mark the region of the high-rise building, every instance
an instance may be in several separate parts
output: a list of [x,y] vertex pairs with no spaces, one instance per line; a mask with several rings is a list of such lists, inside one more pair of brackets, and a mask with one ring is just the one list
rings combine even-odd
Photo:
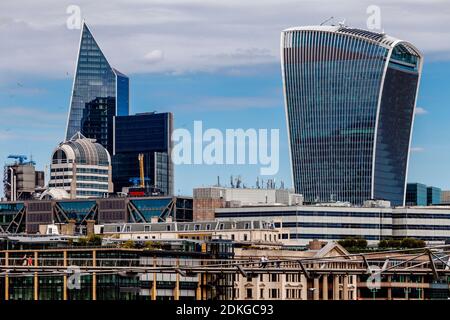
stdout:
[[422,54],[411,44],[384,34],[340,26],[314,26],[310,27],[297,27],[284,30],[281,37],[281,59],[283,84],[293,179],[296,192],[303,194],[306,202],[348,201],[354,204],[361,204],[368,199],[387,199],[394,205],[404,205],[409,152],[415,106],[422,66]]
[[123,116],[129,114],[129,81],[128,77],[118,71],[111,66],[85,23],[83,23],[76,69],[73,86],[66,135],[67,140],[78,132],[89,138],[96,139],[98,143],[102,144],[112,155],[113,117],[117,115]]
[[409,183],[407,184],[406,193],[406,203],[404,203],[408,206],[426,206],[427,204],[427,187],[425,184],[419,183]]
[[173,166],[171,158],[172,143],[171,142],[171,136],[173,129],[173,117],[172,113],[142,113],[129,116],[118,116],[114,118],[115,135],[114,139],[113,164],[113,176],[114,188],[116,192],[121,192],[123,187],[128,187],[132,185],[129,179],[140,178],[140,168],[138,160],[139,154],[143,155],[144,176],[148,179],[146,184],[156,188],[164,195],[173,195]]
[[68,140],[60,144],[53,152],[50,168],[50,172],[49,189],[65,190],[71,199],[80,198],[89,198],[102,197],[113,191],[111,167],[111,158],[107,150],[93,139],[86,138],[81,133],[77,133]]

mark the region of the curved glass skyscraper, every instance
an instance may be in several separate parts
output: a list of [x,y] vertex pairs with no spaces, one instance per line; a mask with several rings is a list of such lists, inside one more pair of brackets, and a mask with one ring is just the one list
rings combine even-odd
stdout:
[[360,204],[369,199],[385,199],[396,205],[404,205],[406,178],[415,105],[422,65],[422,55],[413,45],[386,35],[342,26],[293,27],[282,32],[281,43],[282,72],[293,181],[297,193],[302,193],[307,202],[348,201],[354,204]]
[[129,114],[129,81],[128,77],[111,67],[105,56],[99,47],[87,25],[83,23],[75,77],[74,80],[68,121],[67,125],[66,138],[68,141],[75,133],[80,132],[88,138],[92,138],[105,147],[112,155],[113,137],[113,117],[117,115],[123,116]]

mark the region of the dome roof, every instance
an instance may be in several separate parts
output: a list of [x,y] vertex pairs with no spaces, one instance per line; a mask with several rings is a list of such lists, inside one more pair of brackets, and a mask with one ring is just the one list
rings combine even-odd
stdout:
[[111,162],[110,156],[107,150],[100,144],[95,142],[97,140],[87,138],[78,132],[69,140],[60,144],[53,153],[53,160],[59,162],[63,160],[80,164],[90,165],[109,166]]
[[46,199],[61,200],[66,199],[70,199],[70,196],[66,190],[58,188],[50,188],[42,193],[40,197],[40,200]]

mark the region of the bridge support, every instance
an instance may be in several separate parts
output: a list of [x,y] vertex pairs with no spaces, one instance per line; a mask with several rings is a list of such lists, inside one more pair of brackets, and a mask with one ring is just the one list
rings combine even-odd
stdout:
[[[9,276],[6,272],[5,279],[5,298],[4,296],[6,302],[7,301],[9,300]],[[5,252],[5,267],[8,267],[9,265],[9,252]]]
[[[39,300],[39,281],[38,274],[36,271],[34,274],[34,300]],[[38,267],[38,253],[36,250],[34,253],[34,266],[37,267]]]

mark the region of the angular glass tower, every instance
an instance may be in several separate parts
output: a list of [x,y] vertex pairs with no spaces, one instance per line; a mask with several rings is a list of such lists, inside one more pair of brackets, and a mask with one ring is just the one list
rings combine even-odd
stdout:
[[413,45],[386,35],[342,26],[315,26],[284,29],[281,38],[281,60],[283,84],[293,179],[296,192],[303,194],[306,202],[347,201],[357,205],[369,199],[387,199],[394,205],[404,205],[410,143],[415,106],[422,66],[422,55]]
[[111,67],[105,56],[99,47],[87,25],[83,22],[76,71],[74,79],[68,120],[66,134],[66,139],[70,139],[75,133],[80,132],[88,138],[92,138],[105,147],[112,155],[113,121],[113,117],[117,115],[129,115],[129,81],[128,77]]

